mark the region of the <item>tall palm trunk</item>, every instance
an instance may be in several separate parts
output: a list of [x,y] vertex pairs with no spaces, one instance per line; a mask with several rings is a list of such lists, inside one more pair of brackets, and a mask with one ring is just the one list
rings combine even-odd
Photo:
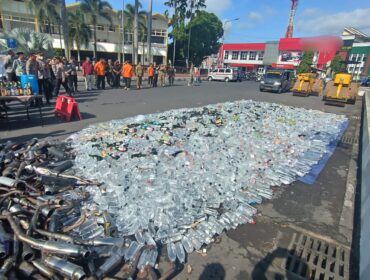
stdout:
[[95,59],[97,59],[97,40],[96,27],[96,23],[94,23],[93,26],[94,44],[94,51],[93,56],[94,54]]
[[147,21],[148,19],[147,26],[147,39],[148,51],[147,56],[148,54],[148,58],[147,60],[149,65],[151,62],[151,43],[152,25],[152,7],[153,3],[152,0],[149,0],[148,11],[148,16]]
[[139,0],[135,0],[135,6],[134,23],[134,48],[133,52],[134,58],[133,57],[134,63],[135,64],[137,64],[138,60],[138,29],[139,19],[138,15],[139,5]]
[[[176,36],[174,32],[173,39],[173,59],[172,63],[173,67],[175,65],[176,53]],[[175,0],[174,5],[174,22],[173,31],[177,26],[177,0]]]
[[77,47],[77,58],[78,64],[77,62],[78,68],[79,71],[80,69],[80,63],[81,59],[80,52],[80,47],[78,43],[76,47]]
[[64,38],[64,41],[65,51],[67,59],[71,58],[70,57],[69,37],[69,33],[68,18],[65,0],[62,0],[61,3],[61,20]]
[[61,24],[58,24],[59,32],[59,37],[60,45],[61,53],[63,49],[62,36],[62,28]]
[[145,37],[143,37],[142,44],[142,53],[141,60],[143,65],[145,65]]

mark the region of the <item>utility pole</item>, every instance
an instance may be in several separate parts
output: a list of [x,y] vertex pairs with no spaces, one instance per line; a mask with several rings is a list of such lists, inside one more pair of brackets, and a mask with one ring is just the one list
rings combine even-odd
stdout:
[[125,40],[124,23],[124,16],[125,6],[125,2],[126,1],[122,0],[122,14],[121,18],[122,34],[122,62],[126,61],[125,60],[124,56],[125,52]]
[[134,41],[133,58],[133,63],[136,65],[138,61],[138,14],[139,4],[139,0],[135,0],[135,4],[134,25]]
[[69,38],[69,33],[68,20],[67,16],[68,17],[67,13],[65,0],[61,0],[61,20],[63,33],[64,41],[65,53],[68,60],[70,57]]
[[[176,36],[174,32],[173,37],[173,58],[172,62],[173,66],[175,66],[176,52]],[[174,30],[177,26],[177,0],[175,0],[174,5],[174,19],[173,32]]]
[[197,0],[190,0],[191,4],[190,13],[189,29],[188,41],[187,52],[187,56],[186,60],[187,68],[189,68],[189,64],[190,50],[191,34],[192,28],[192,24],[193,12],[194,2]]
[[147,58],[148,65],[149,64],[152,62],[151,55],[152,51],[151,47],[151,43],[152,25],[152,9],[153,1],[151,0],[149,0],[148,10],[147,23],[147,43],[148,47]]

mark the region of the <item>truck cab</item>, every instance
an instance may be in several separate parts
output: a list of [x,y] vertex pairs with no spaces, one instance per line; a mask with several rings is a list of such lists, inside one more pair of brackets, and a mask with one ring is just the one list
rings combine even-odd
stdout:
[[294,79],[294,75],[292,71],[284,70],[268,70],[263,77],[263,78],[260,82],[260,90],[261,92],[266,91],[268,91],[280,93],[288,91],[290,91]]

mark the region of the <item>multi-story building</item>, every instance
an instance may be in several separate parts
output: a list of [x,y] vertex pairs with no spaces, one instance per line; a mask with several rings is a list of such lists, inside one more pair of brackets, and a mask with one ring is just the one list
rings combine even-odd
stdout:
[[263,43],[224,44],[220,49],[220,64],[235,67],[240,67],[248,71],[256,71],[260,68],[272,67],[277,68],[296,69],[302,59],[304,51],[313,50],[315,54],[313,64],[316,68],[324,69],[327,63],[332,60],[340,49],[342,43],[340,37],[328,36],[326,37],[298,38],[283,38],[278,41],[274,41]]
[[[60,25],[54,22],[50,24],[46,22],[37,22],[34,11],[31,9],[27,0],[0,0],[0,32],[10,32],[12,29],[22,27],[45,33],[50,33],[53,37],[53,47],[56,48],[64,49],[64,45]],[[112,10],[111,12],[112,24],[103,18],[98,18],[97,33],[97,56],[122,60],[122,52],[124,49],[125,59],[132,59],[133,47],[132,43],[133,39],[133,31],[125,29],[125,39],[123,48],[122,26],[118,11]],[[167,54],[168,22],[167,18],[163,15],[155,13],[152,18],[152,30],[151,39],[152,43],[151,52],[152,57],[150,61],[155,61],[158,63],[165,63],[167,60]],[[147,58],[148,49],[147,40],[147,34],[140,39],[138,48],[139,60],[146,64],[148,63]],[[93,43],[92,39],[88,46],[81,45],[81,59],[87,56],[93,57]],[[81,7],[79,2],[78,2],[67,6],[68,12],[73,12]],[[76,56],[76,46],[72,46],[72,55]],[[90,22],[89,16],[85,15],[86,23]],[[88,26],[93,30],[93,25]],[[128,27],[128,21],[124,24]]]
[[370,42],[366,42],[368,43],[354,43],[351,49],[349,56],[349,61],[353,61],[357,63],[355,64],[349,64],[347,69],[349,73],[353,74],[353,79],[357,81],[359,81],[368,76],[370,76]]

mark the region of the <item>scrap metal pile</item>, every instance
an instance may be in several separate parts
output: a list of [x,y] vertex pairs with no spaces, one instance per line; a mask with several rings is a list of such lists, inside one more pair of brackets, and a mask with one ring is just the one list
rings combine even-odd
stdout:
[[154,269],[158,260],[158,248],[165,248],[170,263],[185,262],[186,255],[213,242],[215,237],[240,224],[255,222],[253,218],[257,211],[253,205],[273,197],[273,190],[284,184],[288,185],[308,173],[323,158],[329,147],[343,132],[347,120],[342,116],[267,103],[241,101],[190,109],[181,109],[94,125],[79,132],[63,143],[33,140],[23,144],[7,143],[0,147],[0,159],[2,176],[0,180],[0,206],[2,212],[0,218],[0,277],[32,277],[36,279],[64,277],[74,279],[89,277],[100,279],[106,276],[121,278],[136,275],[137,271],[154,279],[159,275]]

